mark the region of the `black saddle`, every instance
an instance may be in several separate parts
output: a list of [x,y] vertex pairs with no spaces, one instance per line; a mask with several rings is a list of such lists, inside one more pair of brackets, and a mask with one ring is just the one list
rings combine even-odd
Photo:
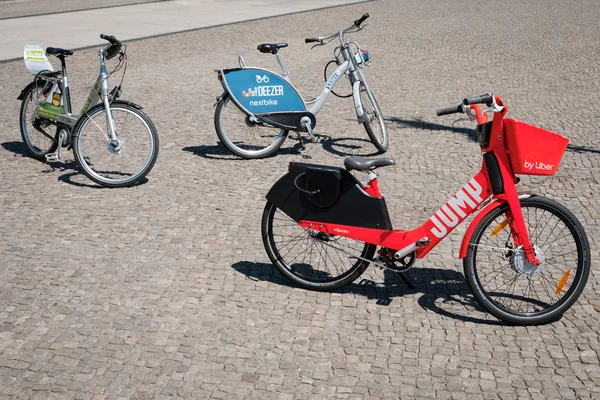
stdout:
[[74,51],[65,49],[52,47],[47,47],[46,49],[46,53],[52,55],[59,57],[69,56],[73,54],[73,52]]
[[395,165],[395,160],[391,158],[371,158],[357,157],[353,156],[345,159],[344,164],[345,168],[349,171],[354,170],[363,171],[372,170],[376,168],[391,165]]
[[277,54],[279,48],[283,48],[288,46],[288,44],[286,43],[279,43],[275,44],[260,44],[257,48],[260,52],[264,53],[268,53]]

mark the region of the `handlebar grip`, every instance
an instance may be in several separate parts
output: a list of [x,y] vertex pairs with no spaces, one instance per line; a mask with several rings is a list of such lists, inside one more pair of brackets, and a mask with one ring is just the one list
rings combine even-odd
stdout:
[[315,38],[307,38],[305,39],[305,43],[308,43],[319,42],[319,38],[318,40],[315,36]]
[[493,94],[490,93],[477,96],[463,99],[463,104],[465,105],[476,104],[480,104],[484,103],[489,106],[491,106],[493,101]]
[[459,105],[457,106],[450,107],[439,109],[437,111],[437,115],[440,116],[452,114],[457,113],[463,113],[462,106],[463,105]]
[[106,48],[103,52],[104,56],[106,60],[109,60],[113,58],[119,53],[121,49],[121,45],[119,44],[113,44]]
[[115,36],[110,35],[100,34],[100,38],[108,41],[113,44],[118,43],[120,42],[115,38]]
[[358,28],[368,17],[369,19],[369,14],[367,13],[366,13],[359,19],[354,21],[354,23]]

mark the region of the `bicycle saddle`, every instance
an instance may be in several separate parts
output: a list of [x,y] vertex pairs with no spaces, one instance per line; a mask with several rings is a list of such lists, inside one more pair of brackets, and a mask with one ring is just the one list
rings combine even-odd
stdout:
[[74,51],[65,49],[52,47],[47,47],[46,49],[46,53],[52,55],[54,55],[58,57],[64,56],[68,56],[73,54],[73,52]]
[[260,52],[265,53],[269,53],[276,54],[279,48],[283,48],[288,46],[288,44],[286,43],[279,43],[275,44],[260,44],[257,48]]
[[347,157],[344,162],[345,167],[348,171],[355,170],[362,171],[371,170],[380,167],[391,165],[395,165],[395,160],[391,158],[370,158],[358,157],[354,156],[352,157]]

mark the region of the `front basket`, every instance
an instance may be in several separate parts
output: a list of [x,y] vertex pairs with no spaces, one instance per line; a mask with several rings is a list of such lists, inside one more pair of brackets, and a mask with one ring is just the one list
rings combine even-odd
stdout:
[[510,119],[504,119],[504,129],[507,147],[512,168],[515,174],[528,175],[544,175],[549,176],[555,174],[566,149],[569,139],[559,134],[530,125],[523,122]]

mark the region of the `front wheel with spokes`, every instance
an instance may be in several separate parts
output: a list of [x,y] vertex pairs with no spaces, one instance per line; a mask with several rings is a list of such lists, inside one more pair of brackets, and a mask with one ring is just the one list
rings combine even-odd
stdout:
[[366,269],[375,252],[376,246],[340,236],[327,234],[303,228],[270,202],[266,203],[262,219],[262,237],[265,248],[270,259],[275,266],[285,277],[301,287],[309,290],[328,291],[337,289],[357,279]]
[[580,223],[570,211],[555,201],[539,196],[534,196],[521,200],[524,219],[536,256],[540,261],[539,265],[529,264],[521,246],[515,246],[510,228],[511,222],[510,210],[508,204],[504,204],[494,209],[482,219],[474,231],[464,262],[465,277],[471,290],[480,303],[492,314],[498,318],[514,324],[525,325],[541,324],[559,319],[565,311],[569,309],[583,291],[590,271],[589,245],[587,237]]
[[367,86],[362,81],[360,84],[360,100],[363,111],[363,115],[360,119],[371,141],[380,153],[385,153],[388,148],[388,135],[383,116],[380,108],[373,94]]
[[110,107],[117,140],[113,140],[110,136],[106,111],[104,105],[100,104],[83,115],[75,127],[73,151],[76,159],[83,171],[91,180],[105,187],[124,187],[136,184],[149,173],[156,161],[158,155],[159,145],[156,129],[148,116],[137,108],[126,103],[112,103]]

